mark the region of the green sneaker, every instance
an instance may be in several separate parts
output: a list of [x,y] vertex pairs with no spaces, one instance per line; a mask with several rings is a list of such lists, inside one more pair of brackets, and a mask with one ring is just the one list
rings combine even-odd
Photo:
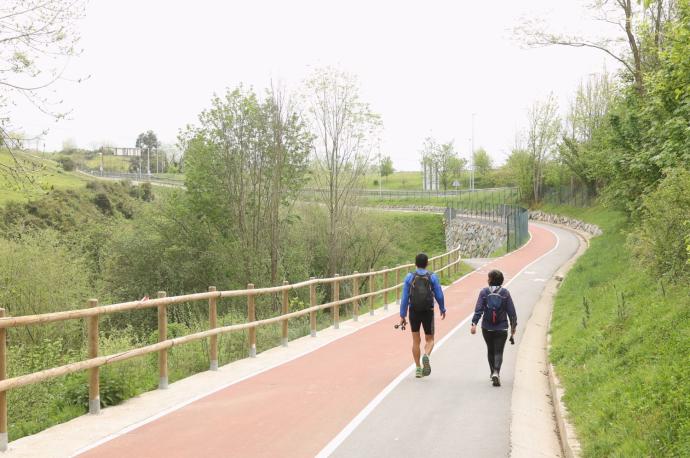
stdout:
[[424,376],[429,376],[431,372],[431,368],[429,358],[426,354],[422,358],[423,369],[422,374]]
[[421,367],[417,367],[416,369],[416,373],[415,377],[418,378],[422,378],[423,376],[422,368]]

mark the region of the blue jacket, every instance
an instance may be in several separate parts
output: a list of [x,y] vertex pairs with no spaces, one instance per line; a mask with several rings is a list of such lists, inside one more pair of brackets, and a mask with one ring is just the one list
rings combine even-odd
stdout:
[[[408,273],[404,280],[403,292],[400,307],[400,317],[406,317],[409,304],[409,296],[411,284],[414,274],[412,273]],[[441,313],[445,313],[446,311],[444,303],[444,298],[442,289],[437,275],[432,273],[431,276],[431,284],[434,297],[439,306]],[[424,269],[417,269],[416,273],[420,275],[425,275],[430,272]]]
[[501,287],[498,293],[503,297],[502,308],[505,312],[497,323],[492,323],[489,314],[484,314],[487,310],[487,297],[490,291],[488,287],[484,287],[480,293],[475,307],[475,311],[471,324],[476,325],[483,314],[484,316],[481,327],[484,329],[494,331],[503,330],[507,330],[509,326],[508,319],[510,319],[510,324],[514,329],[517,325],[517,318],[514,304],[511,295],[507,289]]

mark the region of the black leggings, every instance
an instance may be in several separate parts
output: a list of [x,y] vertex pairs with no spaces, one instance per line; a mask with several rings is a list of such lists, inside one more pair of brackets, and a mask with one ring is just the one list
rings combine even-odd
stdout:
[[507,331],[489,331],[482,328],[482,334],[487,346],[487,353],[490,369],[492,373],[495,371],[499,373],[502,365],[503,353],[508,333]]

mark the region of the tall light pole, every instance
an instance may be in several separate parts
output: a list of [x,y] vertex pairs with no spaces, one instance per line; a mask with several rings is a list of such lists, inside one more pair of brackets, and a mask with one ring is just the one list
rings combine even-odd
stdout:
[[471,190],[474,190],[474,184],[475,186],[474,179],[474,133],[475,119],[476,113],[472,113],[471,117],[472,121],[471,140],[471,167],[470,165],[471,173]]

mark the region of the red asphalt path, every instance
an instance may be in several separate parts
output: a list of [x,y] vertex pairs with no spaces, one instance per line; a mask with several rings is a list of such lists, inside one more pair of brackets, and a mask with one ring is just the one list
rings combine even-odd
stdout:
[[[392,326],[398,319],[390,317],[333,342],[313,352],[226,388],[85,452],[82,457],[189,457],[193,456],[214,457],[311,457],[320,452],[363,408],[412,363],[410,351],[410,333],[393,330]],[[445,290],[447,319],[436,318],[437,341],[458,325],[472,312],[478,290],[486,284],[486,273],[474,272]],[[482,269],[497,268],[503,271],[507,281],[527,265],[552,249],[557,244],[555,235],[546,229],[530,226],[531,240],[521,249],[488,264]]]

